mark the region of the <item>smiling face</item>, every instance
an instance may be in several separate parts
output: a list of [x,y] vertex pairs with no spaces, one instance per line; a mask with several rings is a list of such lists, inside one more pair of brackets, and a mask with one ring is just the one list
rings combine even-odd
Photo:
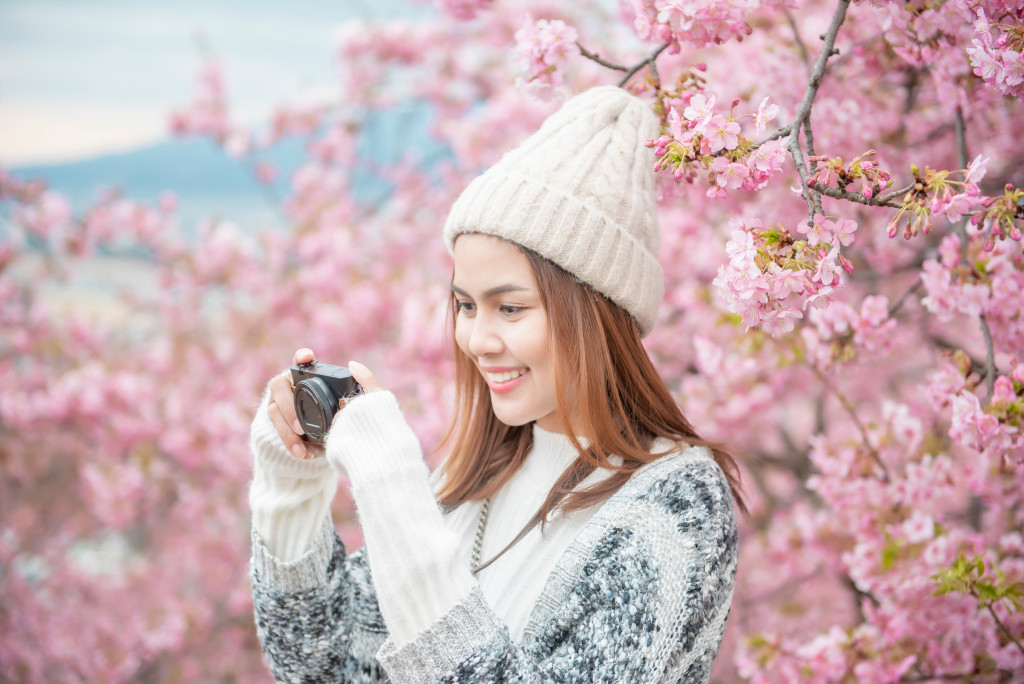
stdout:
[[485,379],[489,388],[492,408],[497,418],[506,425],[519,426],[534,421],[545,430],[563,432],[558,416],[555,391],[554,358],[547,316],[535,278],[525,255],[511,243],[495,237],[478,234],[462,234],[456,241],[454,248],[454,275],[452,288],[456,301],[455,339],[460,349],[474,363]]

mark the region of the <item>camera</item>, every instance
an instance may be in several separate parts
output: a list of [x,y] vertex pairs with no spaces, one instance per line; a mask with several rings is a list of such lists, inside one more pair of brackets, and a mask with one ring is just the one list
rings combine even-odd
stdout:
[[346,367],[326,364],[313,361],[305,364],[293,365],[290,369],[292,382],[294,386],[294,407],[298,419],[307,439],[319,445],[323,445],[334,417],[339,410],[339,400],[360,394],[362,389]]

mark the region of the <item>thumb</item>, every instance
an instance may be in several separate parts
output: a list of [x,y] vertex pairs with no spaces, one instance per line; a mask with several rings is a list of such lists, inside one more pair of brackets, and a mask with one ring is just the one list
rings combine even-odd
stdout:
[[350,361],[348,365],[349,370],[353,377],[363,388],[364,393],[369,393],[374,391],[378,391],[383,389],[373,373],[364,365],[355,361]]

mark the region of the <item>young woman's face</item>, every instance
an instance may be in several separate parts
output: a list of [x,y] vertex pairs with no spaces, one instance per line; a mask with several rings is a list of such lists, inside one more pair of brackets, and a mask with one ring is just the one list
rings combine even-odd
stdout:
[[563,432],[556,411],[555,383],[549,325],[538,287],[527,259],[515,246],[499,238],[478,234],[462,234],[455,241],[453,290],[457,304],[455,330],[457,345],[474,363],[488,384],[493,411],[503,424],[518,426],[534,421],[545,430]]

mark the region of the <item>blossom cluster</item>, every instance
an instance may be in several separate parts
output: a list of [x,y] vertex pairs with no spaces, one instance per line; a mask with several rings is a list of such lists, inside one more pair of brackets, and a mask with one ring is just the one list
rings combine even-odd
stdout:
[[[988,160],[979,155],[964,169],[956,171],[936,170],[926,167],[923,172],[915,165],[911,168],[915,181],[903,198],[901,206],[888,223],[889,238],[897,236],[902,223],[904,239],[909,239],[920,233],[927,234],[931,232],[933,215],[942,215],[952,224],[966,216],[970,217],[969,224],[979,232],[985,234],[984,249],[991,252],[997,241],[1008,239],[1021,242],[1024,222],[1024,191],[1006,183],[1002,196],[989,196],[981,193],[978,185],[986,173]],[[955,180],[956,175],[962,176],[962,180]]]
[[997,13],[994,21],[988,17],[983,7],[976,8],[977,18],[974,24],[975,36],[966,50],[975,74],[1004,94],[1024,103],[1024,16],[1019,5],[1013,9],[1011,3],[999,8],[993,8]]
[[[213,59],[202,62],[196,74],[196,85],[192,102],[185,108],[176,110],[170,114],[170,130],[176,135],[202,135],[209,136],[220,143],[227,143],[233,131],[228,114],[228,106],[222,65]],[[232,144],[237,145],[244,144],[239,141]]]
[[635,30],[642,39],[662,42],[668,45],[671,53],[679,53],[682,43],[697,47],[723,43],[733,38],[741,40],[752,32],[746,20],[748,15],[760,5],[759,0],[712,0],[708,2],[686,2],[682,0],[632,0]]
[[438,0],[438,4],[443,11],[449,14],[456,19],[465,21],[476,18],[477,14],[491,4],[493,0]]
[[861,195],[865,199],[870,199],[883,190],[889,188],[893,182],[890,175],[875,162],[866,158],[877,154],[877,150],[870,150],[855,157],[847,167],[840,156],[830,158],[826,155],[810,156],[808,161],[817,165],[807,182],[809,187],[838,187],[845,190],[852,184],[857,184]]
[[531,16],[527,15],[524,25],[515,32],[515,61],[524,74],[516,79],[517,85],[537,99],[548,100],[554,96],[555,88],[563,83],[564,79],[563,73],[571,53],[575,48],[578,35],[575,28],[561,20],[550,20],[542,19],[534,21]]
[[747,221],[735,220],[731,223],[732,233],[726,246],[729,262],[720,267],[714,283],[730,312],[739,315],[747,330],[756,326],[773,337],[791,332],[808,307],[825,307],[831,302],[831,296],[842,280],[842,272],[852,272],[852,263],[840,253],[840,247],[852,244],[857,226],[854,221],[847,219],[833,220],[817,213],[810,225],[799,223],[797,231],[807,236],[799,239],[782,226],[772,225],[765,226],[757,219]]
[[[654,148],[656,158],[655,171],[670,170],[675,182],[692,182],[704,171],[709,185],[707,196],[713,199],[727,198],[727,190],[742,189],[749,192],[763,189],[772,175],[780,172],[786,159],[785,143],[780,139],[768,140],[757,146],[744,136],[739,121],[742,117],[715,112],[716,98],[702,93],[686,93],[682,97],[686,102],[681,115],[675,105],[668,106],[666,121],[667,133],[655,140],[647,141],[647,145]],[[764,133],[768,122],[777,118],[779,108],[765,97],[751,116],[756,133]],[[732,108],[737,107],[739,100],[732,102]]]

